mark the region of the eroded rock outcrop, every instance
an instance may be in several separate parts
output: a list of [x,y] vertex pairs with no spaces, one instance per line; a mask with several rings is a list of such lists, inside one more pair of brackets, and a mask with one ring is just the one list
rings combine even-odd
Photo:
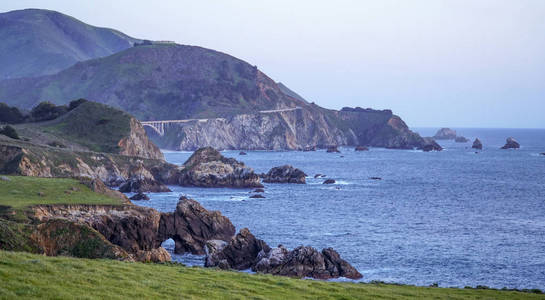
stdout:
[[516,149],[520,148],[520,145],[514,138],[510,137],[508,139],[507,137],[506,144],[500,149]]
[[159,240],[165,240],[171,237],[175,243],[175,252],[182,254],[188,252],[194,254],[205,254],[205,245],[208,240],[220,240],[229,241],[235,233],[235,228],[227,217],[223,216],[217,211],[209,211],[204,208],[196,201],[182,196],[177,205],[175,212],[162,214],[159,227],[160,236]]
[[207,147],[196,150],[193,154],[184,164],[176,179],[176,184],[184,186],[215,187],[231,187],[235,188],[264,187],[261,183],[258,175],[254,173],[253,169],[246,166],[233,158],[227,158],[223,156],[216,150],[210,147]]
[[281,246],[272,249],[263,241],[257,238],[245,227],[234,237],[230,241],[227,245],[223,244],[213,247],[209,247],[205,263],[205,267],[217,267],[225,269],[231,269],[242,270],[251,269],[256,272],[295,277],[311,277],[321,279],[328,279],[342,277],[357,279],[363,277],[358,271],[345,261],[341,259],[338,253],[334,250],[330,248],[325,249],[320,252],[311,247],[299,247],[291,251]]
[[265,174],[262,174],[263,182],[270,183],[288,183],[305,184],[307,175],[301,170],[294,167],[290,165],[282,165],[284,166],[274,167]]

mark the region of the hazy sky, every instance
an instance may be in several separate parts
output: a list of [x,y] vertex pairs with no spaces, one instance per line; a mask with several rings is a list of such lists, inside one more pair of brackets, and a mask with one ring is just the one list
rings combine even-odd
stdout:
[[157,1],[111,0],[76,1],[70,0],[32,1],[18,0],[1,0],[0,11],[28,8],[45,8],[60,11],[93,25],[118,29],[131,36],[156,40],[173,40],[181,44],[197,45],[225,52],[253,64],[277,81],[281,81],[307,99],[325,107],[338,109],[344,106],[358,106],[382,109],[389,108],[402,117],[411,127],[428,126],[477,127],[545,127],[545,0],[461,0],[443,1],[437,0],[315,1],[251,0],[245,1],[165,0]]

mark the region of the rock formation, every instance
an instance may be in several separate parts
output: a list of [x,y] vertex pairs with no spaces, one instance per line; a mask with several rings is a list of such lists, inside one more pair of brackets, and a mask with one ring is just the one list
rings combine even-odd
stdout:
[[516,149],[520,148],[520,145],[514,138],[510,137],[508,139],[507,137],[506,144],[500,149]]
[[258,176],[253,170],[242,163],[232,158],[227,158],[223,156],[216,150],[210,147],[206,147],[198,150],[185,162],[175,181],[176,184],[184,186],[215,187],[231,187],[236,188],[263,187]]
[[324,181],[323,184],[333,184],[337,182],[333,179],[328,179]]
[[425,151],[423,152],[438,151],[442,151],[443,148],[434,140],[431,138],[424,138],[424,142],[423,146],[418,148],[420,150]]
[[163,213],[159,225],[159,240],[165,240],[171,237],[175,243],[175,252],[182,254],[188,252],[194,254],[205,254],[205,245],[208,240],[220,240],[229,241],[235,233],[235,228],[227,217],[223,216],[217,211],[209,211],[205,209],[196,201],[182,196],[176,207],[176,211],[172,213]]
[[337,146],[328,146],[326,152],[329,153],[340,153],[340,151],[339,151]]
[[294,167],[290,165],[283,165],[285,166],[274,167],[268,171],[268,173],[262,175],[263,182],[270,183],[288,183],[305,184],[307,175],[301,170]]
[[227,245],[223,244],[219,247],[210,247],[205,262],[205,267],[219,267],[225,269],[233,269],[242,270],[251,269],[256,272],[277,275],[296,277],[309,277],[321,279],[328,279],[342,277],[357,279],[363,277],[358,271],[345,261],[341,259],[338,253],[334,250],[330,248],[325,249],[320,252],[311,247],[299,247],[290,252],[282,246],[272,249],[263,241],[254,237],[246,227],[233,237]]
[[455,138],[455,142],[458,143],[466,143],[470,141],[466,138],[462,136],[458,136]]
[[146,194],[139,192],[141,193],[138,193],[129,198],[131,200],[139,201],[142,200],[150,200],[150,199]]
[[457,135],[456,131],[453,130],[449,128],[441,128],[441,129],[437,131],[433,138],[435,139],[442,140],[450,140],[455,139]]
[[477,138],[476,138],[472,145],[472,148],[475,149],[482,150],[483,146],[481,141]]

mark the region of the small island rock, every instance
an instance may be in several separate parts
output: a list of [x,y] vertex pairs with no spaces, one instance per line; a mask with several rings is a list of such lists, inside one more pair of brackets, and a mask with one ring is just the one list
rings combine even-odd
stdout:
[[326,152],[331,153],[340,153],[340,151],[339,151],[337,146],[329,146],[326,151]]
[[458,136],[455,138],[455,142],[458,143],[466,143],[470,141],[466,138],[462,136]]
[[337,182],[333,179],[328,179],[324,181],[323,184],[333,184]]
[[483,146],[481,141],[477,138],[476,138],[472,145],[472,148],[475,149],[482,150]]
[[305,184],[307,175],[301,170],[294,167],[290,165],[286,165],[282,166],[271,168],[268,173],[262,175],[263,179],[263,182],[270,183],[290,183]]
[[441,128],[441,129],[437,131],[433,138],[439,140],[450,140],[455,139],[457,135],[456,131],[453,130],[449,128]]
[[138,193],[129,198],[131,200],[150,200],[150,199],[146,194],[142,193]]
[[508,139],[507,137],[506,144],[500,149],[516,149],[520,148],[520,145],[514,138],[510,137]]

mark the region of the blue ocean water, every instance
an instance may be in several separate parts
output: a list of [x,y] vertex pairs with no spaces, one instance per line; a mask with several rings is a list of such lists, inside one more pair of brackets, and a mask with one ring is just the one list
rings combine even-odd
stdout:
[[[249,199],[251,189],[215,189],[172,187],[173,193],[151,194],[151,201],[138,201],[137,204],[153,207],[161,211],[173,211],[180,195],[185,194],[197,200],[207,209],[218,210],[229,217],[238,230],[245,227],[272,246],[282,244],[290,248],[307,244],[317,248],[333,247],[364,275],[363,281],[378,280],[416,285],[465,286],[485,285],[497,288],[545,288],[545,157],[538,154],[545,151],[545,130],[517,129],[457,129],[459,134],[471,139],[480,138],[485,148],[477,153],[471,148],[471,142],[463,144],[439,140],[445,151],[427,153],[416,151],[373,148],[367,152],[356,152],[351,148],[341,148],[341,154],[327,153],[323,150],[314,152],[283,152],[247,151],[248,155],[239,157],[238,151],[223,151],[223,155],[241,160],[259,172],[266,172],[273,166],[289,164],[301,169],[309,175],[306,185],[288,184],[265,184],[265,199]],[[180,165],[190,156],[190,152],[165,152],[166,160]],[[518,150],[499,150],[509,136],[515,137],[523,146]],[[202,264],[202,257],[173,255],[175,259],[191,264]],[[314,179],[313,174],[324,174],[338,182],[333,185],[322,185],[324,178]],[[437,128],[415,130],[425,136],[433,135]],[[172,241],[167,241],[164,246],[172,251]],[[374,180],[369,177],[379,177],[383,180]]]

